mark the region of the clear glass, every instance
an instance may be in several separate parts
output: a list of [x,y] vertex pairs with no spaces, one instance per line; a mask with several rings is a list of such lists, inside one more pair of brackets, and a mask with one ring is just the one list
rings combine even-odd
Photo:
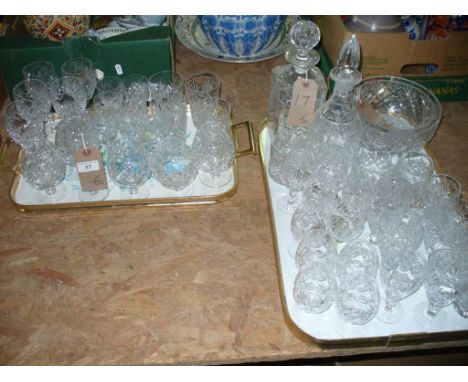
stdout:
[[96,71],[94,65],[92,61],[88,59],[83,57],[84,58],[78,58],[66,61],[61,67],[61,71],[64,76],[74,76],[79,77],[82,81],[83,86],[85,91],[86,97],[88,101],[92,99],[94,93],[97,85],[97,80]]
[[[281,183],[280,178],[281,167],[291,151],[299,150],[307,141],[308,145],[307,150],[312,153],[315,148],[313,139],[305,139],[305,126],[292,126],[287,121],[292,102],[294,84],[299,79],[306,81],[313,81],[317,86],[317,91],[315,103],[310,105],[310,110],[315,113],[326,100],[328,89],[323,75],[316,65],[321,57],[313,48],[320,41],[320,32],[317,26],[311,21],[299,21],[291,28],[290,33],[291,46],[285,54],[288,64],[273,67],[270,87],[268,116],[273,134],[268,170],[269,174],[276,182]],[[291,213],[295,208],[291,206],[294,200],[290,198],[284,207]]]
[[424,279],[424,284],[427,298],[427,302],[422,302],[416,305],[414,309],[414,317],[417,323],[425,329],[442,328],[447,319],[446,314],[442,309],[455,301],[457,294],[457,285],[459,274],[459,255],[457,251],[446,249],[442,249],[431,253],[428,258],[425,270]]
[[200,181],[208,187],[213,188],[221,187],[229,183],[232,178],[232,171],[231,169],[235,159],[235,146],[230,132],[222,127],[224,125],[214,122],[214,126],[209,128],[210,132],[206,132],[202,134],[198,132],[195,137],[192,145],[193,149],[199,156],[196,160],[199,164],[200,174]]
[[307,313],[316,314],[321,313],[329,309],[333,304],[336,286],[334,281],[330,274],[322,270],[310,268],[306,268],[301,270],[295,278],[293,290],[293,296],[300,309]]
[[38,195],[39,200],[48,203],[52,203],[57,202],[64,198],[67,190],[63,183],[66,172],[66,165],[62,158],[56,149],[45,137],[43,130],[42,124],[38,125],[31,122],[23,118],[18,112],[15,101],[7,106],[4,116],[5,127],[12,140],[22,147],[23,153],[20,165],[20,171],[27,183],[37,190],[41,191]]
[[43,121],[48,115],[51,109],[51,101],[49,95],[47,84],[40,80],[36,79],[32,79],[27,81],[22,81],[16,84],[13,89],[13,95],[14,99],[17,103],[17,111],[26,119],[33,121]]
[[203,130],[206,122],[206,112],[214,109],[215,100],[220,96],[220,88],[221,82],[219,77],[215,73],[205,72],[195,73],[190,75],[185,79],[184,88],[187,101],[190,106],[193,121],[197,129]]
[[303,189],[312,184],[316,176],[314,170],[310,164],[313,163],[314,159],[311,152],[306,150],[292,150],[285,159],[280,169],[279,178],[280,183],[288,188],[288,194],[284,195],[277,200],[277,205],[280,211],[287,214],[294,214],[294,212],[299,205],[301,200],[301,193]]
[[180,193],[181,195],[190,196],[193,191],[193,182],[197,175],[198,171],[194,161],[192,149],[186,145],[184,139],[174,137],[170,137],[163,142],[155,157],[151,158],[150,163],[153,169],[153,173],[156,179],[165,187]]
[[147,78],[140,74],[134,74],[123,79],[125,89],[123,122],[123,126],[120,132],[125,138],[137,140],[143,138],[149,122],[148,108],[149,94],[149,87]]
[[[338,282],[336,297],[336,306],[339,317],[350,325],[363,325],[371,321],[377,313],[380,301],[378,286],[375,280],[361,277],[355,277],[354,276],[344,278]],[[344,328],[337,325],[337,330],[339,333],[349,328],[346,325]]]
[[317,243],[313,240],[305,238],[300,242],[295,255],[295,262],[298,269],[300,270],[308,268],[313,269],[321,270],[324,272],[328,272],[331,276],[334,271],[334,265],[336,258],[336,247],[334,244],[333,246],[325,244],[317,247]]
[[58,77],[54,66],[51,61],[44,60],[34,61],[24,66],[22,70],[24,81],[34,80],[34,79],[43,81],[47,87],[50,87],[50,84]]
[[111,76],[106,76],[102,79],[98,81],[97,80],[96,89],[96,93],[98,93],[106,91],[114,91],[119,92],[123,94],[125,93],[125,87],[122,78],[116,75],[109,75]]
[[362,213],[363,208],[361,200],[358,195],[354,194],[351,190],[342,190],[336,195],[336,199],[331,210],[327,226],[328,233],[338,241],[343,242],[350,242],[360,237],[364,230],[366,221],[365,214]]
[[432,92],[423,86],[413,81],[398,77],[370,77],[365,79],[354,88],[354,100],[356,108],[359,114],[364,132],[363,137],[366,146],[378,150],[383,148],[395,154],[401,154],[422,148],[424,144],[430,141],[439,125],[441,118],[441,106],[438,100]]
[[122,111],[124,99],[124,93],[119,88],[112,90],[101,91],[95,94],[93,98],[93,103],[96,115],[96,126],[99,143],[107,144],[116,138],[118,133],[122,128],[122,120],[123,118]]
[[184,86],[184,78],[179,73],[171,71],[161,71],[163,72],[158,72],[149,77],[148,81],[150,94],[151,105],[155,107],[155,112],[167,110],[170,111],[174,105],[179,105],[183,102]]
[[335,268],[336,276],[339,282],[348,278],[358,278],[370,280],[374,280],[376,278],[379,267],[379,257],[375,247],[366,241],[362,240],[356,240],[356,241],[346,244],[341,250],[338,255]]
[[82,79],[80,77],[72,76],[64,76],[52,81],[50,88],[50,96],[53,107],[62,120],[68,120],[80,114],[86,110],[86,101],[87,103],[86,95]]
[[121,140],[112,145],[109,150],[108,157],[108,171],[111,178],[121,189],[122,198],[127,199],[143,199],[149,196],[149,188],[146,183],[152,174],[146,154],[136,142],[127,140]]
[[380,271],[380,279],[382,288],[385,294],[385,300],[381,305],[377,317],[380,321],[391,324],[401,321],[402,317],[406,313],[399,301],[415,293],[421,286],[423,282],[426,259],[421,253],[412,251],[405,252],[381,254]]
[[272,73],[271,85],[269,99],[269,118],[272,122],[273,130],[276,133],[281,127],[293,127],[286,124],[287,116],[291,105],[294,82],[299,78],[307,79],[316,83],[317,87],[317,95],[314,107],[314,110],[318,110],[325,101],[328,90],[324,77],[320,70],[315,66],[318,62],[320,58],[318,52],[313,49],[318,43],[320,39],[320,31],[316,25],[311,21],[302,20],[297,22],[291,29],[289,35],[292,45],[285,55],[288,64],[277,66],[273,68]]
[[97,136],[93,130],[94,125],[93,116],[89,114],[91,113],[86,112],[72,119],[60,121],[56,126],[55,141],[55,146],[65,161],[68,166],[75,166],[75,151],[87,147],[98,146]]

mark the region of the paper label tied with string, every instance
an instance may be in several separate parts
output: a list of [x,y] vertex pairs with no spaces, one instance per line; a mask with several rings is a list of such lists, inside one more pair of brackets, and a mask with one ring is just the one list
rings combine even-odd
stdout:
[[310,125],[313,119],[315,112],[315,106],[317,95],[317,85],[315,81],[300,77],[295,82],[293,86],[293,92],[291,102],[291,106],[289,110],[287,121],[288,125],[306,127]]
[[94,147],[86,147],[75,151],[74,156],[81,187],[82,191],[93,191],[107,189],[108,185],[101,154],[98,148]]

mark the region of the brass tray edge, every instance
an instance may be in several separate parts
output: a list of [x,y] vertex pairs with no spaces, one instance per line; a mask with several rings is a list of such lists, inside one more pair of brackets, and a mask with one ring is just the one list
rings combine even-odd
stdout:
[[[272,230],[274,242],[276,266],[280,293],[282,304],[283,315],[288,318],[288,328],[290,323],[294,324],[294,328],[299,330],[316,343],[322,345],[329,347],[345,345],[371,346],[400,347],[411,345],[449,341],[462,341],[468,339],[468,330],[463,330],[448,332],[440,332],[430,333],[424,332],[408,334],[400,334],[389,336],[383,336],[367,338],[337,339],[339,340],[325,340],[319,339],[303,331],[294,321],[289,313],[285,296],[284,285],[282,275],[280,268],[280,262],[276,228],[275,228],[273,212],[267,174],[265,170],[265,165],[264,149],[261,143],[262,139],[268,127],[268,120],[264,119],[259,127],[259,132],[257,146],[261,157],[260,165],[267,199],[267,203],[270,214],[270,225]],[[429,152],[428,153],[434,161],[435,167],[437,162]]]
[[[207,196],[198,196],[182,198],[172,197],[165,198],[137,199],[133,200],[127,199],[108,201],[67,203],[26,205],[16,202],[14,195],[16,194],[19,183],[20,172],[16,170],[10,189],[9,197],[16,209],[21,212],[44,211],[53,211],[88,208],[124,208],[147,207],[191,206],[210,205],[225,201],[232,197],[237,191],[239,178],[237,161],[235,158],[233,166],[234,170],[233,172],[234,184],[230,189],[220,194]],[[22,153],[21,150],[14,168],[18,168],[18,164]]]

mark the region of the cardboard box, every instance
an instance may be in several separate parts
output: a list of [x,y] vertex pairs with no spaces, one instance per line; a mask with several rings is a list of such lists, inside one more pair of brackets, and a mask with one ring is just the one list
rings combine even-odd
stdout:
[[167,26],[151,27],[128,32],[99,41],[95,36],[84,36],[68,38],[61,42],[56,42],[24,36],[10,36],[0,37],[0,71],[3,75],[10,96],[13,87],[22,80],[22,68],[28,63],[38,60],[47,60],[53,63],[57,72],[60,73],[60,67],[66,61],[73,58],[86,57],[93,61],[96,68],[101,70],[106,75],[113,75],[117,74],[123,77],[139,73],[148,77],[159,71],[168,70],[173,70],[174,60],[171,27]]
[[[468,100],[468,31],[455,31],[448,34],[448,38],[441,40],[409,40],[409,34],[404,32],[394,33],[384,33],[360,32],[355,34],[361,46],[362,59],[361,70],[364,77],[379,75],[386,75],[401,76],[414,80],[431,89],[441,101],[463,101]],[[322,44],[332,63],[336,62],[343,43],[348,40],[353,33],[346,28],[340,16],[324,16],[321,21],[322,29]],[[426,64],[435,64],[438,68],[437,72],[430,74],[425,73]]]

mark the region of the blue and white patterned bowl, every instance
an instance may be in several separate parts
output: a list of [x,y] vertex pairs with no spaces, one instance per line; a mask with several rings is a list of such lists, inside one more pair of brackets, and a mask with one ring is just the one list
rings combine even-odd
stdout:
[[227,15],[221,16],[209,15],[199,16],[200,25],[205,35],[223,54],[235,57],[248,57],[259,53],[273,41],[281,30],[286,20],[286,16],[262,15],[258,16],[250,15],[246,16],[242,15]]

